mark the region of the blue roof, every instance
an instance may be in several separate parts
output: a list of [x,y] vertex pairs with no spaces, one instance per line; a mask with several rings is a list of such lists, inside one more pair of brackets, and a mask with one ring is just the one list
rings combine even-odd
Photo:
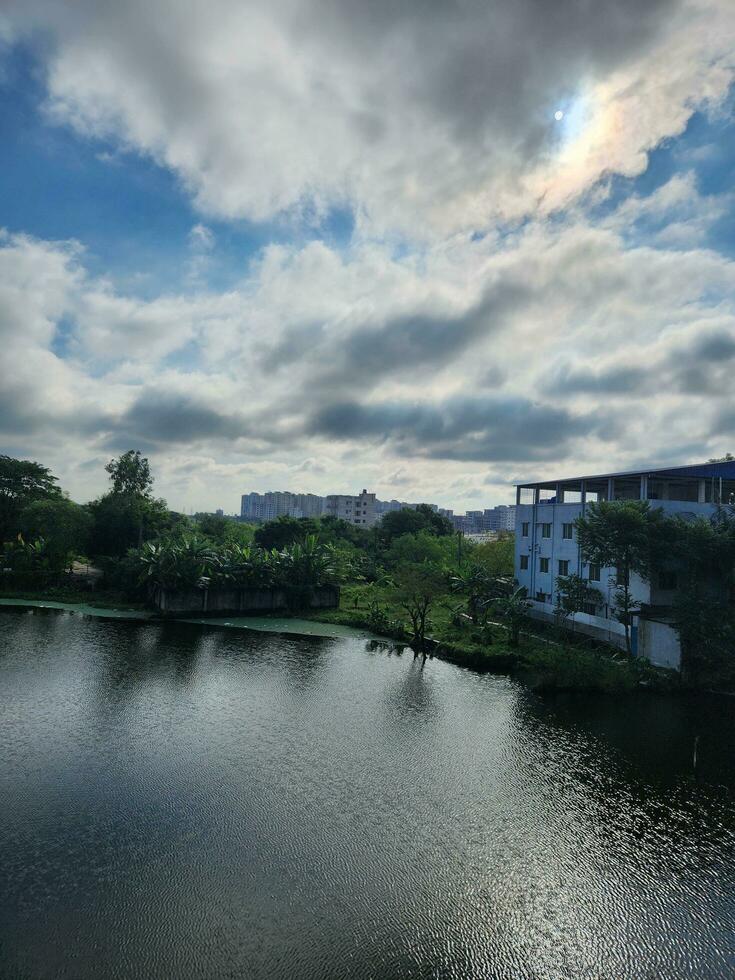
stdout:
[[656,469],[641,469],[633,471],[598,474],[593,474],[549,480],[531,481],[515,484],[521,487],[541,487],[546,488],[553,487],[558,483],[565,483],[585,481],[603,480],[614,478],[649,476],[664,478],[712,478],[735,479],[735,460],[726,462],[694,464]]

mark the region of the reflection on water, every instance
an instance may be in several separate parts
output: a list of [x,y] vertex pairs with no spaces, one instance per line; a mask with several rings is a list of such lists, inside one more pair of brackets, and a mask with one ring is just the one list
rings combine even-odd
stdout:
[[[473,674],[435,660],[426,664],[357,638],[295,638],[177,623],[161,624],[3,611],[0,615],[0,800],[0,858],[5,884],[0,911],[0,975],[11,977],[115,977],[394,978],[732,977],[735,972],[735,826],[733,805],[735,729],[732,702],[719,699],[611,698],[561,695],[543,701],[507,679]],[[694,738],[700,749],[696,770],[691,763]]]

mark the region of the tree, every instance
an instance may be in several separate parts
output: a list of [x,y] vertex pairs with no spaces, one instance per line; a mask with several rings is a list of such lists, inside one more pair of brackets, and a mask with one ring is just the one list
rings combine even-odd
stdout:
[[[572,617],[577,613],[582,612],[587,604],[600,604],[601,594],[584,579],[580,575],[572,574],[567,576],[559,576],[556,580],[556,614],[559,621],[563,624],[568,617]],[[574,628],[574,619],[572,618],[572,631]]]
[[89,510],[63,497],[33,501],[24,508],[20,517],[20,528],[25,540],[44,539],[47,555],[51,568],[61,570],[69,566],[75,557],[86,553],[92,521]]
[[308,535],[303,542],[297,541],[284,550],[280,556],[279,570],[280,582],[288,587],[307,591],[325,584],[334,584],[340,576],[334,548],[320,542],[317,535]]
[[122,557],[131,547],[138,547],[145,541],[153,539],[177,529],[182,530],[189,526],[188,518],[168,510],[165,500],[120,493],[111,492],[86,505],[92,517],[89,550],[93,556]]
[[267,550],[275,549],[279,551],[297,542],[302,542],[310,535],[319,535],[319,523],[311,518],[295,518],[287,515],[283,515],[274,520],[269,521],[257,528],[254,534],[254,541],[258,546]]
[[494,601],[493,606],[495,613],[507,623],[509,631],[509,645],[513,647],[519,647],[521,629],[528,619],[528,611],[530,607],[526,589],[522,587],[518,587],[504,595],[499,597]]
[[417,563],[430,562],[437,565],[441,564],[445,557],[444,544],[424,528],[421,532],[405,534],[395,539],[384,555],[384,562],[389,569],[407,563]]
[[473,560],[484,567],[488,575],[492,577],[507,577],[512,578],[514,573],[514,563],[515,539],[513,533],[501,533],[498,539],[477,546],[473,553]]
[[165,501],[152,496],[153,479],[151,475],[149,461],[138,451],[129,450],[117,459],[112,459],[105,467],[112,483],[112,489],[106,494],[87,505],[93,519],[90,541],[90,551],[94,556],[121,557],[131,547],[139,547],[146,541],[159,536],[177,527],[181,530],[188,526],[188,519],[169,510]]
[[473,624],[477,625],[480,614],[482,614],[482,625],[486,627],[487,612],[493,599],[497,598],[506,589],[508,580],[492,574],[485,563],[476,561],[460,569],[451,577],[450,582],[452,591],[466,596],[468,612],[472,619]]
[[454,534],[454,527],[448,519],[436,512],[428,504],[420,504],[413,508],[406,508],[396,511],[392,511],[385,514],[376,530],[380,539],[386,547],[396,538],[406,534],[415,533],[425,530],[436,536],[450,536]]
[[724,456],[716,458],[712,458],[708,459],[707,463],[711,463],[730,462],[735,461],[735,457],[728,451]]
[[367,549],[371,542],[372,538],[367,528],[359,527],[350,522],[332,515],[324,515],[319,520],[319,533],[321,540],[333,543],[345,542],[362,549]]
[[202,535],[217,543],[224,543],[226,537],[227,527],[230,522],[230,520],[221,515],[206,513],[196,514],[195,518],[198,528],[198,532]]
[[577,518],[575,523],[581,552],[584,560],[602,567],[615,567],[616,601],[616,613],[625,630],[626,651],[631,656],[630,623],[634,604],[631,590],[631,576],[635,574],[647,581],[651,573],[654,526],[661,522],[661,510],[652,510],[648,501],[636,500],[592,503],[588,506],[586,514]]
[[229,546],[233,546],[237,545],[243,547],[251,545],[254,540],[255,527],[251,524],[245,523],[235,519],[226,519],[226,524],[224,532],[224,543]]
[[19,520],[22,509],[28,504],[37,500],[61,499],[61,494],[57,478],[51,474],[49,469],[36,462],[15,459],[6,455],[0,455],[0,541],[14,538],[20,530]]
[[385,513],[377,528],[378,535],[386,548],[394,539],[406,534],[416,533],[426,528],[427,522],[424,515],[410,507]]
[[129,450],[116,459],[111,459],[105,467],[112,483],[112,493],[150,498],[152,489],[153,481],[150,470],[149,460],[141,455],[140,451]]
[[426,661],[426,631],[430,627],[428,615],[433,604],[446,590],[446,576],[440,568],[427,562],[407,562],[396,569],[392,579],[396,601],[407,613],[411,622],[412,634],[411,644],[415,657],[421,654]]
[[415,512],[421,515],[425,518],[427,529],[439,536],[452,536],[454,533],[454,526],[448,518],[440,514],[428,504],[421,503],[416,506]]
[[680,517],[668,518],[664,523],[662,536],[669,548],[660,551],[667,564],[675,560],[680,581],[674,600],[675,627],[680,636],[682,677],[688,683],[703,687],[724,686],[731,691],[735,685],[735,611],[732,600],[735,590],[735,515],[730,508],[722,508],[710,519],[685,520]]
[[158,542],[146,542],[138,552],[132,553],[140,568],[142,580],[154,589],[167,588],[206,588],[220,569],[222,562],[221,558],[208,542],[195,535],[186,534],[180,537],[170,536]]

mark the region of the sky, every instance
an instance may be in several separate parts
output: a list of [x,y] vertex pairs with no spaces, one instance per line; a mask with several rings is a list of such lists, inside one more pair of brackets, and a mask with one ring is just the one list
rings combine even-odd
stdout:
[[409,0],[207,0],[5,0],[0,10],[0,452],[43,462],[78,502],[105,492],[107,459],[133,447],[150,456],[158,493],[176,510],[239,510],[239,495],[256,489],[348,494],[367,487],[384,499],[425,500],[461,511],[513,501],[514,481],[699,461],[735,449],[735,4],[727,0]]

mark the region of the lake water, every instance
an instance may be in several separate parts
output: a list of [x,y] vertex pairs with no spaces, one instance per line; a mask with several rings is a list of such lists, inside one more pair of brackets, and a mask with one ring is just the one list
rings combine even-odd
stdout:
[[510,680],[389,653],[358,637],[306,638],[190,624],[163,624],[82,617],[63,611],[0,610],[0,976],[17,978],[376,978],[677,978],[735,976],[735,701],[724,699],[566,697],[543,701]]

